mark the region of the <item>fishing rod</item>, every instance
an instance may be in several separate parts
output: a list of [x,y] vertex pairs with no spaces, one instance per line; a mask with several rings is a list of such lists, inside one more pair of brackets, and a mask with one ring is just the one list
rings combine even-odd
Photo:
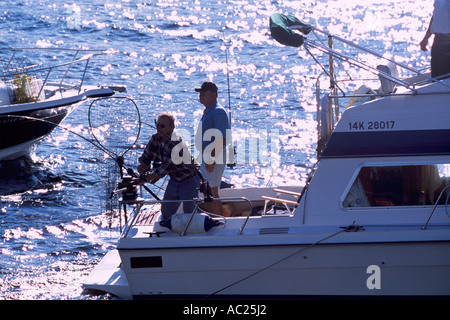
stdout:
[[223,37],[225,45],[225,54],[227,70],[227,77],[228,95],[229,118],[231,124],[231,107],[230,84],[229,70],[228,53],[228,48],[225,36],[225,32],[223,30]]
[[[232,116],[231,115],[231,95],[229,71],[228,52],[228,48],[225,36],[225,32],[223,29],[223,38],[225,45],[225,54],[227,70],[226,76],[227,75],[228,98],[229,119],[230,127],[231,127]],[[230,161],[227,165],[229,168],[233,169],[236,165],[237,164],[235,158],[236,153],[236,149],[234,145],[233,147],[232,140],[232,136],[230,131],[230,140],[228,144],[228,157]]]

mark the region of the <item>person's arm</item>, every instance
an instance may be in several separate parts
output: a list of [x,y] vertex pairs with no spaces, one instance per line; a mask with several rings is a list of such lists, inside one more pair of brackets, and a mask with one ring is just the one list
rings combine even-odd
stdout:
[[148,170],[150,167],[151,162],[155,160],[156,158],[156,146],[157,142],[155,138],[155,135],[153,135],[147,144],[141,156],[138,160],[139,164],[137,168],[138,172],[141,174]]
[[211,164],[206,163],[206,169],[209,173],[214,171],[214,167],[217,161],[218,157],[221,157],[223,152],[225,152],[226,142],[226,131],[228,128],[228,117],[226,111],[219,109],[213,119],[213,127],[220,131],[220,137],[215,136],[214,144],[214,148],[212,152],[211,156],[215,158]]
[[430,22],[428,28],[424,37],[420,43],[420,47],[422,51],[426,51],[428,50],[427,47],[428,41],[432,34],[431,31],[431,27],[433,20],[433,16],[430,20]]
[[[168,158],[167,155],[163,155],[163,159],[161,161],[160,165],[152,170],[151,173],[145,176],[145,180],[146,182],[155,183],[160,179],[165,176],[169,174],[172,166],[173,164],[169,156]],[[138,169],[139,171],[139,166]]]
[[[169,146],[161,156],[161,162],[159,166],[153,170],[153,174],[159,178],[161,178],[169,174],[173,169],[176,164],[175,163],[172,158],[177,151],[180,158],[180,153],[184,152],[183,146],[183,142],[181,138],[177,137],[176,140],[169,140]],[[176,159],[177,164],[181,164],[178,162],[179,158]],[[183,157],[181,154],[181,160]]]

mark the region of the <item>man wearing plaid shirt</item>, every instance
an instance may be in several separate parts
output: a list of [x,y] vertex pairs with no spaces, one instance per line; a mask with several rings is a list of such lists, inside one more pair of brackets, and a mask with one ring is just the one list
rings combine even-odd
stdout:
[[[157,133],[152,136],[139,160],[138,171],[141,174],[151,169],[151,173],[146,176],[146,181],[154,183],[164,176],[169,175],[170,179],[165,192],[163,200],[188,200],[183,202],[183,208],[185,213],[191,213],[195,207],[192,200],[198,196],[198,189],[200,185],[200,178],[198,177],[196,168],[192,161],[190,154],[184,154],[184,152],[188,153],[188,150],[182,139],[173,132],[175,127],[175,120],[173,116],[167,113],[162,113],[157,118]],[[177,210],[181,202],[162,202],[161,207],[161,211],[164,219],[170,218]],[[153,161],[153,168],[149,167]]]

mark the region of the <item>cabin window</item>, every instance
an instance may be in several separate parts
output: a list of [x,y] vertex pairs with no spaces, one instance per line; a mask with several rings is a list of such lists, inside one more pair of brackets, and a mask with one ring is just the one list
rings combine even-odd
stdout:
[[[416,206],[429,205],[434,205],[443,189],[450,184],[450,164],[431,164],[429,165],[412,165],[390,166],[370,166],[362,167],[355,181],[354,181],[343,202],[344,207]],[[444,204],[450,192],[448,188],[440,199],[439,204]]]

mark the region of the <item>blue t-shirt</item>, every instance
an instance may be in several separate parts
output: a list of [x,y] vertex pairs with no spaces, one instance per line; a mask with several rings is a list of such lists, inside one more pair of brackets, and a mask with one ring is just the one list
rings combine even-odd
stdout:
[[[208,107],[205,111],[201,120],[202,144],[202,153],[206,148],[206,147],[212,143],[215,139],[215,136],[219,133],[214,131],[206,132],[210,129],[218,129],[221,134],[223,139],[226,140],[227,136],[227,129],[231,128],[226,110],[222,106],[218,105],[216,100],[210,107]],[[224,163],[226,158],[226,153],[224,149],[223,155]],[[212,140],[208,140],[210,135]],[[205,137],[205,131],[207,134]]]

